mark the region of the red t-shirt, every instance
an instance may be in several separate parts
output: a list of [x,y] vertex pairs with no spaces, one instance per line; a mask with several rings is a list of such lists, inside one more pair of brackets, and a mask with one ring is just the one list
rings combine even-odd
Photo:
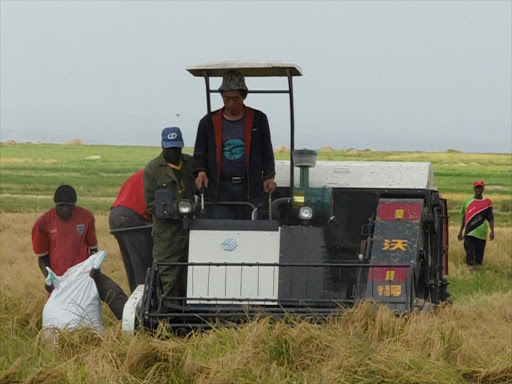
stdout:
[[143,177],[144,170],[142,168],[125,181],[121,188],[117,197],[112,207],[123,206],[131,209],[136,212],[147,220],[151,222],[151,216],[147,211],[144,194]]
[[97,248],[97,240],[95,230],[95,220],[93,214],[89,211],[83,208],[76,206],[70,219],[67,222],[59,218],[54,207],[50,210],[40,217],[35,223],[32,230],[32,238],[33,250],[37,256],[44,256],[49,253],[50,268],[59,276],[63,275],[69,268],[87,259],[89,255],[89,250],[93,248]]

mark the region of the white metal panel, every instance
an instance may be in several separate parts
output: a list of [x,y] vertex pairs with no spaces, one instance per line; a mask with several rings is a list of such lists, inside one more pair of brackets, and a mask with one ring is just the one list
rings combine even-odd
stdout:
[[[436,190],[432,164],[428,162],[369,162],[333,161],[318,161],[315,167],[309,169],[310,186],[315,187],[352,188],[407,189],[419,189]],[[275,180],[278,186],[288,187],[290,183],[290,161],[276,161],[276,175]],[[299,182],[299,169],[295,168],[294,177],[296,186]]]
[[206,71],[210,77],[222,77],[225,72],[229,70],[237,70],[247,77],[264,77],[287,76],[286,70],[290,70],[292,76],[302,76],[302,71],[301,67],[295,64],[287,63],[282,63],[278,61],[255,61],[222,61],[205,63],[197,65],[190,66],[186,68],[193,76],[204,76],[204,72]]
[[[213,303],[210,301],[200,300],[200,298],[277,299],[278,291],[278,268],[271,267],[223,266],[188,266],[187,296],[195,299],[188,299],[186,303]],[[257,263],[278,263],[280,248],[280,231],[244,231],[190,230],[189,263]],[[231,250],[226,250],[221,244],[231,238],[237,245]],[[274,301],[264,301],[269,304]],[[224,304],[230,301],[223,301]]]

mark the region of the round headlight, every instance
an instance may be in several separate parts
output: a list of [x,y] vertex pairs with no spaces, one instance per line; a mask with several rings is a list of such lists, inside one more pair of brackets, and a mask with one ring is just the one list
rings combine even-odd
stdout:
[[298,218],[301,220],[303,220],[307,221],[312,219],[313,217],[313,210],[311,207],[307,206],[303,206],[299,208]]
[[185,200],[181,201],[179,201],[177,206],[179,214],[184,215],[191,214],[192,210],[192,205],[191,201]]

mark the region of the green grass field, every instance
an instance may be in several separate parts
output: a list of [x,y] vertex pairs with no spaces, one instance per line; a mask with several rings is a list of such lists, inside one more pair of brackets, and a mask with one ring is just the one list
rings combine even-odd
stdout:
[[[103,146],[81,146],[50,144],[18,144],[11,146],[0,144],[0,169],[0,212],[20,212],[43,211],[52,205],[51,197],[57,185],[64,183],[72,184],[77,190],[80,204],[95,212],[107,212],[124,180],[136,170],[144,167],[147,162],[159,154],[160,149],[155,147]],[[453,223],[460,223],[459,208],[464,198],[472,194],[472,184],[475,179],[484,179],[488,186],[486,193],[494,202],[495,220],[498,225],[512,226],[512,154],[470,154],[451,151],[440,153],[414,152],[387,152],[342,150],[330,152],[319,152],[319,160],[360,161],[427,161],[433,163],[436,184],[442,195],[448,199],[450,215]],[[276,159],[288,159],[289,154],[276,154]],[[100,159],[87,159],[98,155]],[[185,151],[191,152],[190,148]]]
[[[104,304],[103,315],[107,331],[99,336],[88,331],[63,332],[56,343],[49,341],[41,331],[41,313],[47,298],[43,286],[43,279],[31,247],[31,228],[38,215],[53,206],[52,198],[55,188],[62,183],[72,184],[78,191],[79,204],[95,212],[99,245],[109,255],[102,269],[128,292],[126,277],[118,246],[108,229],[108,211],[123,181],[159,153],[159,147],[78,146],[45,144],[18,144],[10,146],[0,145],[0,383],[316,383],[321,384],[440,383],[512,383],[512,155],[470,154],[453,151],[441,153],[407,152],[339,151],[318,153],[321,160],[426,161],[433,162],[436,184],[442,195],[448,199],[451,218],[450,235],[449,290],[453,304],[447,303],[430,313],[397,318],[384,307],[376,311],[370,304],[364,303],[323,324],[313,324],[307,321],[262,319],[237,327],[223,328],[179,338],[165,333],[150,335],[142,332],[130,337],[123,334],[119,323]],[[458,210],[464,198],[472,193],[471,186],[474,179],[484,179],[488,186],[486,195],[493,200],[497,226],[495,240],[488,243],[483,266],[475,270],[467,270],[462,245],[455,237],[461,220]],[[276,159],[287,159],[287,154],[276,154]],[[101,159],[87,159],[93,155]]]

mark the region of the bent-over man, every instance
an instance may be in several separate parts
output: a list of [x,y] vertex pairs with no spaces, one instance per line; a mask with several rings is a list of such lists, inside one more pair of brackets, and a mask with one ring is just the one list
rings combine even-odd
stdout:
[[152,263],[152,251],[153,243],[150,226],[152,219],[146,208],[143,183],[143,176],[144,170],[142,169],[131,176],[124,182],[112,207],[109,216],[109,222],[110,228],[119,245],[128,280],[130,291],[133,292],[138,285],[144,284],[147,269],[151,267]]

